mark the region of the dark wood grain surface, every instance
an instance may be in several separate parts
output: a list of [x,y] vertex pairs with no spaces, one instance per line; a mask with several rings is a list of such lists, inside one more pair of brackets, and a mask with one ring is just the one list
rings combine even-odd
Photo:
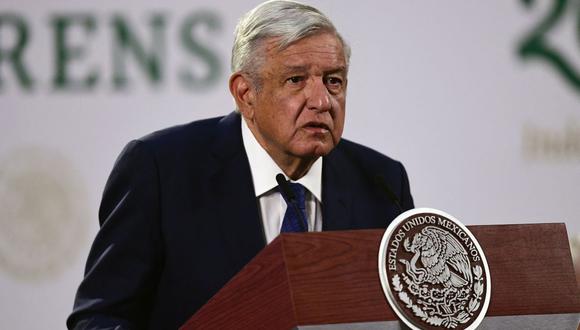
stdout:
[[[381,288],[378,272],[378,250],[384,230],[349,231],[282,235],[271,244],[218,293],[207,305],[194,316],[186,328],[289,328],[298,325],[363,322],[397,319],[389,306]],[[580,313],[580,295],[573,268],[565,226],[561,224],[527,224],[520,225],[468,226],[483,248],[489,264],[492,283],[492,292],[488,316],[572,313]]]
[[[298,323],[306,324],[341,323],[396,319],[385,298],[379,280],[377,259],[382,230],[364,230],[352,236],[351,232],[313,233],[306,235],[287,235],[284,246],[288,260],[291,287],[297,311]],[[491,300],[487,316],[566,313],[580,312],[580,295],[575,279],[565,226],[561,224],[535,224],[525,225],[468,226],[480,243],[488,260],[492,282]],[[334,274],[327,278],[321,274]]]

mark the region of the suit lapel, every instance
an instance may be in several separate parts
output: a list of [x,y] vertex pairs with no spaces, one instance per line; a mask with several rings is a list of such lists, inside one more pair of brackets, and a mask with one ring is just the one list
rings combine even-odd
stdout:
[[241,118],[239,114],[233,113],[220,120],[217,127],[217,137],[212,145],[213,161],[212,167],[213,171],[209,178],[217,208],[218,217],[225,242],[233,259],[234,267],[238,269],[250,261],[265,245],[265,241],[262,224],[259,215],[258,202],[255,196],[252,178],[247,157],[243,145],[241,134]]
[[352,194],[348,184],[345,180],[348,176],[349,171],[346,160],[342,154],[338,145],[330,154],[325,157],[323,162],[322,185],[323,230],[346,230],[351,228],[352,217],[351,212]]

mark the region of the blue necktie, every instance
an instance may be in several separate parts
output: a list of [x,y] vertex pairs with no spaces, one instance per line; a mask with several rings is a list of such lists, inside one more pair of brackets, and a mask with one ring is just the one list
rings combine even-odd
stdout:
[[[296,214],[295,209],[290,201],[286,200],[287,207],[282,224],[281,232],[301,232],[305,231],[304,228],[308,231],[308,224],[304,222],[304,226],[300,225],[301,220],[300,216]],[[296,198],[295,202],[299,209],[302,214],[303,218],[307,223],[307,219],[305,205],[305,188],[301,184],[297,183],[291,183],[287,183],[294,192]]]

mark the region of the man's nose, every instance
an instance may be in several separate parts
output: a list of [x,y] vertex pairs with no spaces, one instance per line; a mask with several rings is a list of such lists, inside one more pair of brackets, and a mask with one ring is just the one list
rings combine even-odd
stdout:
[[307,97],[307,109],[315,111],[328,111],[332,108],[329,92],[322,78],[316,78],[311,81],[310,86]]

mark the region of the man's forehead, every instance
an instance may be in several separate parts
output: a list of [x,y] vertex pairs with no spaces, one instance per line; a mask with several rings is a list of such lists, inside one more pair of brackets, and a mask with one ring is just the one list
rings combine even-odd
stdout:
[[337,63],[331,62],[329,63],[323,63],[323,65],[320,63],[313,64],[311,63],[300,65],[301,64],[280,63],[280,70],[284,73],[305,72],[310,71],[314,67],[326,73],[345,73],[347,72],[345,63]]
[[315,32],[293,40],[292,42],[288,42],[284,37],[280,36],[275,36],[263,37],[260,42],[263,46],[264,44],[268,50],[272,49],[283,50],[291,47],[296,44],[298,44],[310,39],[322,37],[326,39],[331,40],[335,42],[340,45],[342,45],[342,41],[335,32],[323,30],[320,30]]
[[[322,33],[313,34],[297,40],[287,45],[283,45],[284,40],[280,37],[269,37],[262,41],[262,45],[267,53],[270,53],[271,55],[283,53],[288,53],[304,51],[304,48],[308,48],[312,50],[316,49],[321,52],[338,52],[343,53],[344,51],[342,42],[335,34],[328,32],[320,32]],[[316,39],[316,43],[312,41]]]
[[264,45],[266,53],[266,58],[271,61],[283,71],[302,71],[309,70],[313,66],[317,66],[326,71],[346,71],[346,61],[343,46],[339,39],[333,34],[326,33],[311,36],[301,39],[282,49],[279,47],[280,38],[270,38]]
[[306,72],[314,70],[319,71],[322,73],[347,73],[346,63],[343,55],[339,53],[329,54],[316,54],[320,56],[301,56],[295,53],[289,56],[285,56],[274,63],[277,67],[277,69],[283,73]]

